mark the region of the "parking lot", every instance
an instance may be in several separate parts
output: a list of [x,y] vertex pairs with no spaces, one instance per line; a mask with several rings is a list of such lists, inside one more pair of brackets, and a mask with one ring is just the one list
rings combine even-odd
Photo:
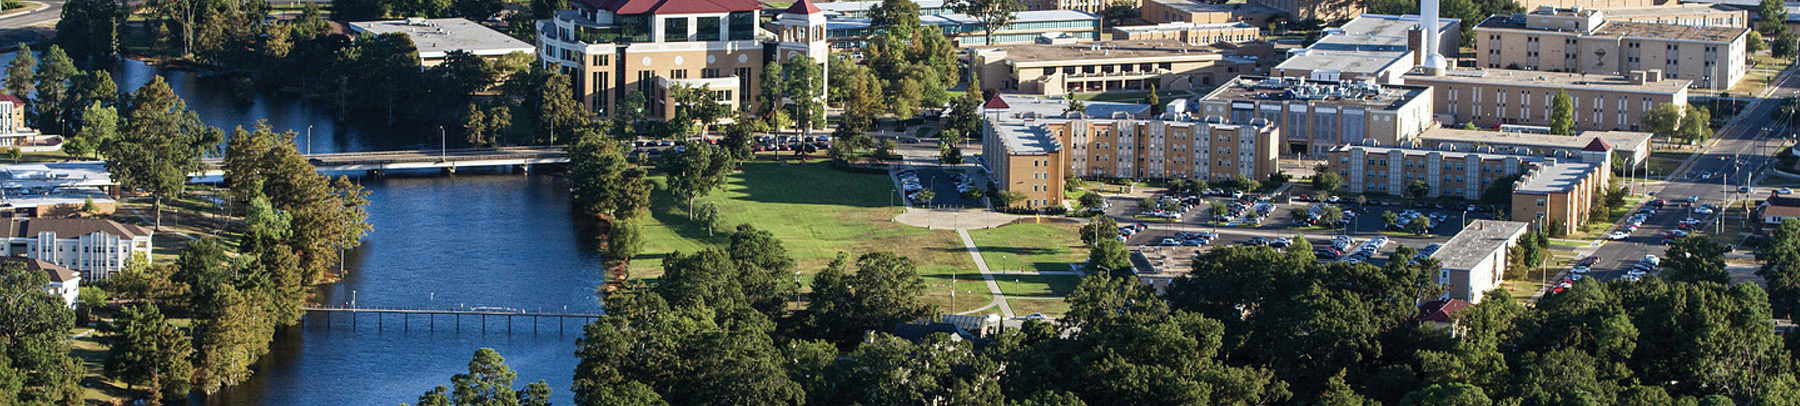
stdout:
[[[903,190],[914,206],[975,207],[986,207],[980,199],[968,199],[963,196],[961,190],[967,188],[985,188],[986,178],[977,171],[964,172],[948,170],[942,167],[932,166],[897,168],[894,173],[898,189]],[[931,190],[935,195],[931,201],[927,202],[916,199],[917,192],[923,190]],[[916,180],[916,186],[909,184],[908,180]]]

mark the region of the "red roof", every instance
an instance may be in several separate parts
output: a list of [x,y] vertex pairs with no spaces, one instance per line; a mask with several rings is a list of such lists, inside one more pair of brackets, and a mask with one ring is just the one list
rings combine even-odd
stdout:
[[1606,152],[1611,150],[1612,148],[1598,137],[1594,137],[1588,145],[1583,148],[1583,151],[1598,152]]
[[597,9],[605,10],[620,14],[678,14],[721,13],[743,11],[756,11],[762,9],[762,3],[757,0],[581,0],[586,4]]
[[11,102],[18,106],[22,106],[26,103],[21,98],[15,95],[9,94],[0,94],[0,101],[4,101]]
[[1474,306],[1472,303],[1458,299],[1448,299],[1429,302],[1421,306],[1421,313],[1420,320],[1426,321],[1446,323],[1453,321],[1454,313],[1465,308]]
[[782,13],[809,15],[823,12],[823,10],[817,7],[809,0],[799,0]]
[[985,109],[1010,109],[1010,105],[1003,101],[1001,97],[997,94],[982,106]]

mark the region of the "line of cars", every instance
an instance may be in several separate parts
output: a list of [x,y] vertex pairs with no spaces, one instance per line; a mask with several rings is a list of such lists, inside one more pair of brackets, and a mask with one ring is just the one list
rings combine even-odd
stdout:
[[1660,199],[1651,202],[1647,204],[1638,211],[1628,218],[1624,225],[1607,236],[1608,239],[1617,241],[1627,239],[1630,233],[1638,230],[1642,225],[1646,221],[1657,212],[1658,209],[1665,207],[1666,201]]
[[1368,261],[1371,257],[1377,253],[1390,242],[1389,238],[1385,236],[1378,236],[1371,239],[1359,246],[1357,250],[1341,261],[1352,265]]
[[1387,225],[1386,228],[1389,231],[1402,231],[1407,229],[1414,219],[1423,216],[1431,220],[1430,224],[1434,227],[1442,223],[1448,219],[1448,215],[1441,213],[1434,213],[1426,214],[1415,210],[1407,209],[1398,213],[1398,220],[1396,223]]
[[[1179,232],[1169,238],[1165,238],[1160,241],[1160,245],[1165,246],[1198,246],[1210,244],[1212,240],[1217,238],[1218,234],[1214,232]],[[1135,226],[1125,226],[1128,227],[1137,227]]]
[[956,186],[957,191],[960,193],[967,193],[970,191],[975,189],[973,178],[963,173],[952,173],[952,179]]
[[925,190],[915,170],[908,168],[899,170],[895,174],[900,183],[906,199],[916,205],[924,203],[919,197],[919,192]]
[[1140,223],[1123,225],[1118,230],[1119,235],[1118,236],[1119,241],[1124,242],[1131,236],[1148,228],[1146,224]]
[[1314,251],[1315,257],[1324,260],[1333,260],[1343,255],[1344,251],[1354,247],[1357,241],[1353,237],[1346,235],[1337,235],[1333,240],[1330,246],[1317,248]]
[[770,151],[785,151],[802,150],[806,152],[815,152],[830,149],[831,136],[758,136],[751,147],[753,151],[761,152]]

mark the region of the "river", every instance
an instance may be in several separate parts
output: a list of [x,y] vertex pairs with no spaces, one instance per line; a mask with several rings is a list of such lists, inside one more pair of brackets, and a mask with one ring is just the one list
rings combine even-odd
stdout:
[[[373,229],[360,247],[346,254],[347,276],[339,283],[318,287],[317,298],[323,304],[436,309],[487,307],[596,313],[601,309],[593,290],[602,280],[602,259],[595,248],[596,235],[587,222],[576,222],[564,178],[553,174],[478,173],[466,170],[454,177],[422,174],[359,179],[370,192],[369,221]],[[580,335],[580,321],[567,321],[559,335],[557,320],[539,320],[536,335],[528,318],[516,318],[508,335],[506,320],[490,317],[483,334],[479,318],[464,316],[458,333],[454,318],[435,317],[435,331],[426,328],[434,321],[421,316],[378,318],[364,314],[353,325],[347,318],[308,315],[303,325],[278,333],[270,353],[261,359],[251,380],[194,403],[198,405],[387,405],[415,402],[419,395],[467,370],[468,360],[479,347],[495,348],[518,375],[517,388],[544,379],[552,387],[554,404],[573,404],[570,388],[575,365],[574,344]],[[242,104],[224,84],[186,72],[161,70],[128,60],[112,71],[121,89],[134,89],[160,74],[207,124],[227,129],[266,121],[278,131],[294,130],[301,150],[308,149],[307,128],[312,126],[312,152],[345,152],[437,147],[437,128],[391,127],[381,120],[337,122],[330,111],[287,94],[263,93]],[[9,62],[12,54],[0,55],[0,65]]]

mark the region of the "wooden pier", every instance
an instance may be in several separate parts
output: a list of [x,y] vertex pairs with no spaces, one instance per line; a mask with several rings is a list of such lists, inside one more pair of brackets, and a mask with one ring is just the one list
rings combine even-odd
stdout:
[[428,319],[426,326],[427,331],[435,331],[435,323],[438,316],[451,317],[455,332],[461,332],[461,321],[464,316],[480,317],[480,330],[484,335],[487,331],[487,321],[489,317],[503,317],[506,321],[506,331],[510,334],[514,332],[513,318],[530,318],[533,335],[538,333],[541,319],[552,318],[557,319],[557,333],[562,333],[567,328],[567,319],[578,319],[577,328],[598,318],[604,314],[484,310],[447,310],[330,307],[302,307],[306,313],[322,313],[326,318],[326,328],[330,329],[334,318],[342,314],[348,314],[352,329],[357,328],[361,314],[373,314],[379,331],[385,330],[385,321],[389,315],[399,315],[402,323],[402,331],[410,331],[410,324],[414,316],[423,315]]

